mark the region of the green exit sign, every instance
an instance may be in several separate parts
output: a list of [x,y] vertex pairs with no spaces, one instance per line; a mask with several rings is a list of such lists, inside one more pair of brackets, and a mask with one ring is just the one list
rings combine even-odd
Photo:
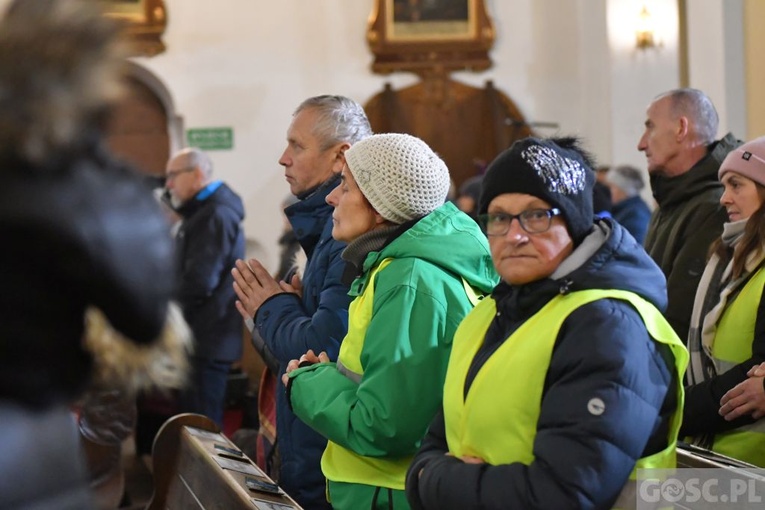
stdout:
[[233,148],[233,128],[227,127],[220,127],[216,128],[196,128],[187,130],[187,142],[189,146],[205,150],[228,150]]

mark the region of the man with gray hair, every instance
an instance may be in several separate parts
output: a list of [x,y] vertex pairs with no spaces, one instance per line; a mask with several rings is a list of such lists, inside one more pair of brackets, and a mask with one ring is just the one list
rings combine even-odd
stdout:
[[715,142],[719,121],[714,105],[703,91],[683,87],[660,94],[648,106],[644,132],[638,143],[638,150],[645,153],[653,195],[658,205],[652,216],[645,241],[645,248],[667,277],[668,306],[665,315],[680,338],[687,337],[694,297],[705,263],[710,244],[720,236],[727,216],[719,201],[723,191],[717,176],[720,165],[728,153],[742,143],[730,133],[720,140]]
[[191,371],[189,384],[181,393],[178,404],[180,412],[193,412],[206,415],[222,427],[226,386],[231,363],[241,358],[242,351],[242,325],[234,304],[236,297],[232,288],[233,280],[230,271],[236,260],[244,256],[245,240],[241,224],[244,217],[244,208],[241,198],[220,180],[213,180],[213,164],[206,153],[196,148],[186,148],[174,154],[167,163],[165,200],[183,219],[176,236],[176,242],[179,274],[177,298],[183,310],[184,316],[194,334],[194,350],[191,357]]
[[[355,143],[371,135],[370,125],[362,107],[354,101],[343,96],[325,95],[307,99],[297,107],[287,133],[287,145],[280,159],[291,193],[300,200],[284,210],[308,259],[302,279],[290,277],[278,283],[258,260],[238,261],[233,271],[238,299],[236,306],[244,319],[251,324],[280,363],[279,379],[284,372],[289,361],[298,358],[310,349],[317,353],[325,351],[331,360],[337,360],[340,344],[348,328],[349,282],[342,281],[346,263],[340,256],[346,245],[332,238],[332,206],[326,203],[326,197],[340,182],[340,173],[345,162],[345,151]],[[278,482],[302,507],[313,509],[331,508],[325,497],[325,480],[321,470],[320,460],[327,443],[325,438],[298,419],[292,411],[284,391],[277,391],[277,447],[281,463]]]

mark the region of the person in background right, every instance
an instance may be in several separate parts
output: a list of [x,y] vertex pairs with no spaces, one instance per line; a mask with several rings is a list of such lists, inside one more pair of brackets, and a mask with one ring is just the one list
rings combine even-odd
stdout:
[[747,394],[726,399],[725,394],[742,382],[755,387],[751,395],[763,397],[763,386],[761,378],[748,379],[748,372],[754,365],[765,361],[765,301],[763,297],[765,273],[762,269],[765,257],[765,136],[747,143],[732,151],[722,163],[718,175],[725,189],[720,201],[727,211],[729,222],[725,223],[722,237],[714,243],[711,257],[703,273],[695,299],[688,341],[691,360],[687,373],[686,399],[681,434],[691,437],[693,444],[765,468],[765,421],[757,421],[742,408],[735,414],[724,416],[748,399]]
[[637,149],[645,153],[653,195],[658,205],[653,213],[644,244],[647,252],[661,268],[667,280],[668,306],[664,314],[680,338],[687,337],[695,292],[706,261],[705,256],[711,243],[719,237],[726,218],[725,211],[719,204],[722,188],[717,178],[717,170],[728,153],[742,143],[729,133],[721,140],[715,141],[719,120],[716,110],[710,99],[701,90],[685,88],[672,90],[659,95],[650,104],[646,113],[645,130],[638,143]]
[[612,217],[628,230],[639,243],[643,244],[652,212],[640,196],[640,192],[645,186],[643,179],[639,170],[629,165],[621,165],[610,170],[606,175],[605,180],[610,190],[613,205],[611,211]]

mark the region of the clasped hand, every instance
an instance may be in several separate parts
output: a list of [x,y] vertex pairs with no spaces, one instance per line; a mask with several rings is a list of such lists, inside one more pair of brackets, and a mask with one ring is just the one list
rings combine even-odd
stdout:
[[294,359],[289,362],[286,368],[285,374],[282,377],[282,381],[285,387],[288,385],[289,379],[288,374],[302,366],[305,366],[317,363],[327,363],[330,361],[327,354],[323,350],[317,357],[313,350],[309,350],[299,358],[301,359]]
[[282,293],[295,293],[302,298],[302,283],[296,274],[289,283],[284,281],[279,282],[273,278],[258,260],[252,258],[247,262],[239,258],[231,272],[234,279],[233,287],[238,298],[235,304],[237,309],[245,320],[254,318],[257,311],[264,302],[274,295]]

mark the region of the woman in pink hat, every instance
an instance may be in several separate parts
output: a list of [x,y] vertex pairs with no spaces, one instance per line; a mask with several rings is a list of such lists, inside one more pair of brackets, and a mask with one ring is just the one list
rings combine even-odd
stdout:
[[712,245],[710,258],[696,293],[688,340],[691,362],[688,368],[685,407],[681,433],[691,437],[692,443],[765,468],[765,420],[758,420],[757,408],[765,408],[764,378],[755,374],[751,367],[765,361],[765,302],[762,298],[765,285],[765,166],[765,136],[742,145],[727,156],[719,170],[719,177],[725,189],[720,202],[727,212],[729,220],[725,225],[722,237]]

